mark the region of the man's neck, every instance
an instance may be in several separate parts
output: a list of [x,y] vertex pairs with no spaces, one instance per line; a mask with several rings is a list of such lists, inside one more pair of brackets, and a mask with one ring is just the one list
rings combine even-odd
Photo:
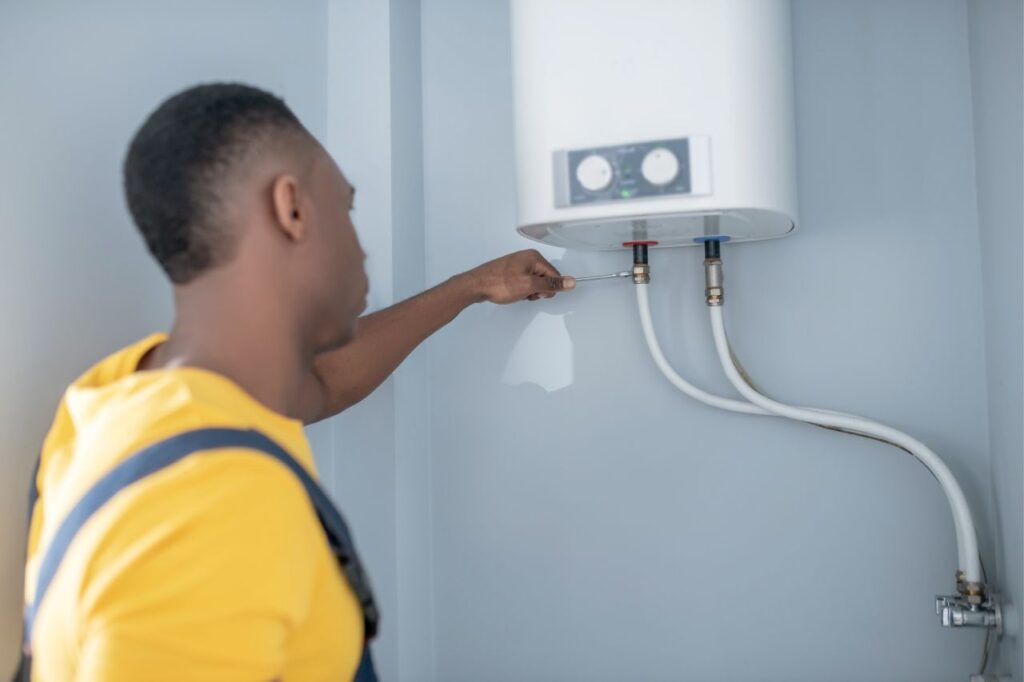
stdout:
[[285,306],[271,305],[269,299],[256,291],[238,291],[222,285],[208,286],[196,283],[175,289],[176,318],[168,340],[147,356],[140,365],[140,369],[155,369],[182,366],[199,367],[219,374],[231,380],[270,410],[298,419],[301,391],[310,371],[312,360],[303,349],[295,321],[284,318]]

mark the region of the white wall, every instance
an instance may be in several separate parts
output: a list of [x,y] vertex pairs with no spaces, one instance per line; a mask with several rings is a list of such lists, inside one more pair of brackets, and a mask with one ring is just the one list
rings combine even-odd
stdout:
[[130,137],[157,103],[177,90],[204,80],[238,80],[262,86],[281,94],[316,135],[326,133],[326,3],[322,0],[299,3],[259,0],[243,4],[184,0],[164,4],[105,0],[101,3],[57,2],[7,2],[0,4],[0,173],[0,311],[4,333],[0,337],[0,422],[4,430],[0,471],[0,676],[12,666],[20,635],[21,585],[26,497],[31,470],[43,436],[65,386],[98,358],[153,331],[167,328],[172,315],[169,289],[130,222],[121,193],[120,165]]
[[1024,446],[1022,386],[1022,349],[1024,345],[1021,312],[1024,307],[1024,279],[1022,275],[1022,251],[1024,247],[1024,143],[1022,101],[1024,97],[1024,14],[1021,0],[970,0],[968,6],[975,145],[978,210],[982,254],[990,441],[997,538],[995,581],[1013,607],[1016,634],[1004,640],[997,669],[1019,679],[1024,678],[1024,662],[1019,630],[1020,605],[1024,596],[1024,465]]
[[[796,425],[714,412],[676,395],[645,356],[629,285],[600,283],[544,304],[471,309],[434,340],[431,381],[436,680],[844,680],[963,681],[980,658],[981,633],[940,629],[932,597],[952,589],[956,550],[950,514],[937,484],[914,460],[884,446]],[[783,240],[726,248],[730,323],[739,353],[757,380],[784,399],[860,412],[887,420],[927,441],[946,457],[973,504],[990,564],[988,426],[966,5],[962,2],[807,2],[795,3],[794,22],[802,231]],[[516,236],[507,3],[423,0],[424,151],[428,280],[528,244]],[[706,327],[698,251],[654,252],[652,303],[670,358],[704,385],[724,391]],[[574,275],[622,269],[628,257],[543,250]]]

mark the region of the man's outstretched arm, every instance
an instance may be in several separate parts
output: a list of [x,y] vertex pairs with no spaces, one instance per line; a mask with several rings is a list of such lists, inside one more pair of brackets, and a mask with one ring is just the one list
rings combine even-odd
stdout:
[[344,347],[322,354],[315,359],[314,367],[303,394],[303,418],[306,423],[312,423],[336,414],[362,400],[376,389],[420,343],[451,321],[469,305],[485,301],[502,304],[551,297],[560,291],[573,288],[575,283],[572,278],[564,277],[535,250],[519,252],[491,261],[447,281],[421,294],[385,309],[361,318],[355,338]]

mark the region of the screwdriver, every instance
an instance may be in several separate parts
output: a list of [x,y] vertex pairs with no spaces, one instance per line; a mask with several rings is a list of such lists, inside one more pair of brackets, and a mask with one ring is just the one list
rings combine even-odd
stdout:
[[594,281],[630,277],[632,273],[628,271],[624,271],[602,275],[593,275],[589,276],[575,277],[576,282]]

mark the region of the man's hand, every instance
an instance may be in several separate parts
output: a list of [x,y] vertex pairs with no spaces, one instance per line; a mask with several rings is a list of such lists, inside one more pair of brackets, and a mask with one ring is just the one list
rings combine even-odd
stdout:
[[461,275],[477,300],[501,304],[506,304],[524,300],[537,300],[541,298],[550,298],[560,292],[573,289],[577,283],[574,278],[563,275],[537,251],[532,249],[517,252],[488,262]]

